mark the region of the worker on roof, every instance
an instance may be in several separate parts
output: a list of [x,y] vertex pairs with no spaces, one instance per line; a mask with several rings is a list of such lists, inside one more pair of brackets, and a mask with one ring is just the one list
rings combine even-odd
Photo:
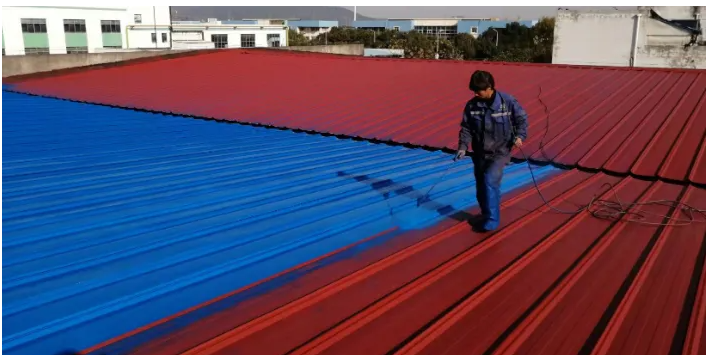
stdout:
[[520,147],[527,136],[527,114],[515,98],[508,94],[496,90],[494,78],[488,71],[475,71],[470,78],[469,88],[475,95],[465,106],[459,134],[458,151],[454,160],[458,160],[467,155],[467,150],[471,143],[478,203],[482,213],[473,224],[480,231],[491,231],[497,229],[500,223],[500,201],[501,197],[500,188],[504,168],[509,162],[511,158],[511,152],[514,146]]

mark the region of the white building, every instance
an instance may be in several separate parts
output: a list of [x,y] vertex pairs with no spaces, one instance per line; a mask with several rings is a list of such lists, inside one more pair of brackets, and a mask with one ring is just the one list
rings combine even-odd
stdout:
[[287,45],[287,26],[281,22],[258,23],[253,20],[233,21],[219,21],[211,19],[207,22],[182,21],[173,22],[173,49],[191,49],[206,48],[203,46],[210,46],[210,48],[242,48],[265,47],[281,47]]
[[639,7],[635,10],[627,11],[558,11],[554,33],[553,64],[559,64],[610,66],[621,66],[706,69],[706,58],[705,35],[706,7],[677,6],[665,7]]
[[136,7],[87,7],[3,6],[2,15],[3,53],[7,55],[40,54],[93,53],[131,49],[167,49],[171,47],[170,28],[170,11],[168,6]]
[[121,7],[15,6],[8,7],[3,6],[2,14],[3,55],[45,54],[96,53],[116,51],[180,49],[232,48],[251,47],[274,47],[285,46],[287,42],[287,25],[283,23],[275,24],[263,23],[228,24],[213,20],[206,22],[171,22],[170,6]]

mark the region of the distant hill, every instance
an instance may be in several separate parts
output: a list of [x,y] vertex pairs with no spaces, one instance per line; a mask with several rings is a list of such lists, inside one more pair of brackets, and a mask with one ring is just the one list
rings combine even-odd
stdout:
[[[173,20],[205,20],[208,18],[216,18],[220,20],[261,19],[292,19],[315,20],[334,20],[339,21],[340,26],[344,26],[351,25],[353,18],[353,12],[346,8],[330,6],[274,6],[270,7],[262,6],[172,6],[172,12]],[[356,20],[371,20],[373,19],[359,14]]]

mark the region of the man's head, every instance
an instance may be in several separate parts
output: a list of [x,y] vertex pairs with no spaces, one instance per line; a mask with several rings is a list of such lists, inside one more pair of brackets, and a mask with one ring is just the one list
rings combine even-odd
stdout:
[[477,97],[484,100],[488,100],[492,98],[494,93],[495,88],[495,84],[493,76],[489,72],[485,71],[477,70],[472,75],[470,79],[469,85],[469,89],[474,92]]

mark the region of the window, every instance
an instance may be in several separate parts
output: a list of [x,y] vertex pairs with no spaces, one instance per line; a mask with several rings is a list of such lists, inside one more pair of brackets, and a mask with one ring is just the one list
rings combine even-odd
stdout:
[[88,47],[68,47],[66,48],[67,54],[77,54],[88,53]]
[[22,33],[47,33],[46,20],[44,19],[21,19]]
[[427,35],[435,37],[440,36],[438,37],[445,38],[450,38],[457,34],[457,26],[415,26],[414,30]]
[[400,27],[398,26],[394,26],[393,29],[395,31],[399,31],[400,29]]
[[85,20],[70,19],[66,19],[65,21],[64,19],[64,29],[65,33],[86,33],[86,29]]
[[270,47],[280,47],[280,34],[267,34],[267,39],[269,48]]
[[47,48],[34,48],[28,47],[30,48],[25,48],[25,54],[28,55],[34,55],[45,54],[49,54],[49,49]]
[[102,33],[121,33],[120,22],[119,20],[101,20],[101,29]]
[[251,48],[255,47],[255,34],[242,34],[241,37],[241,47],[244,48]]
[[167,33],[162,33],[161,36],[162,43],[166,43],[167,41]]
[[478,27],[476,26],[472,26],[470,31],[472,35],[473,34],[478,34]]
[[110,46],[110,45],[108,46],[104,45],[103,48],[116,49],[122,49],[122,46]]
[[216,49],[217,48],[227,48],[228,46],[228,35],[224,34],[212,34],[211,36],[211,40],[214,44]]
[[142,22],[142,15],[140,14],[134,14],[134,23],[137,24],[141,24]]
[[155,32],[151,33],[151,39],[152,43],[157,43],[157,33],[153,33]]

